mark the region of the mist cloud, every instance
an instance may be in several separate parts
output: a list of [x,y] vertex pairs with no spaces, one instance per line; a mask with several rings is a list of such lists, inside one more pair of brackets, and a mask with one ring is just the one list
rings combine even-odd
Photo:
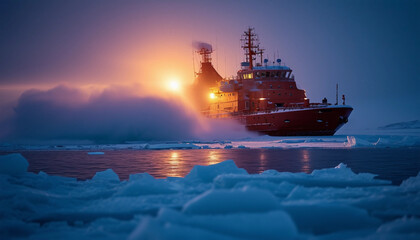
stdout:
[[165,99],[153,97],[141,97],[131,94],[129,90],[110,88],[94,95],[88,94],[82,90],[61,85],[47,91],[35,90],[29,90],[23,93],[20,97],[13,116],[6,122],[2,124],[3,134],[0,140],[6,141],[32,143],[62,140],[75,142],[80,141],[88,141],[98,143],[116,143],[130,141],[157,141],[203,139],[207,140],[245,137],[249,136],[245,130],[235,122],[229,121],[211,121],[203,119],[191,109],[186,107],[182,102],[176,99]]
[[189,112],[178,102],[150,97],[125,96],[121,91],[118,95],[111,91],[105,91],[93,97],[88,96],[80,90],[63,86],[59,86],[48,91],[32,90],[27,91],[21,95],[13,117],[9,123],[10,130],[7,139],[12,140],[48,140],[55,139],[78,140],[89,140],[97,142],[117,142],[143,140],[174,140],[192,138],[196,130],[200,125],[193,113]]
[[192,45],[195,50],[200,51],[201,49],[205,49],[209,51],[212,51],[212,45],[208,43],[197,41],[193,41]]

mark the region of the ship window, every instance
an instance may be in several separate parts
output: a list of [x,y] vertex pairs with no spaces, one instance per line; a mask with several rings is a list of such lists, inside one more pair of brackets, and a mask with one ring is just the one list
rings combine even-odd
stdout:
[[288,72],[283,71],[282,74],[282,78],[286,77],[286,73]]
[[270,72],[266,72],[266,77],[269,77],[270,76]]
[[269,85],[270,89],[272,89],[274,87],[271,85]]
[[271,72],[270,76],[273,77],[274,77],[274,72]]
[[265,78],[265,73],[263,72],[261,72],[261,77],[264,78]]
[[291,96],[294,94],[290,93],[288,94]]
[[278,88],[281,88],[280,84],[279,86],[278,84]]
[[278,78],[279,76],[279,72],[277,70],[275,73],[275,77]]
[[249,74],[244,74],[244,79],[252,79],[253,77],[253,73],[247,73]]
[[294,87],[291,85],[289,85],[289,88],[292,89]]
[[275,106],[278,107],[283,107],[284,105],[284,103],[275,103]]
[[256,72],[256,78],[259,78],[260,76],[260,72]]
[[278,96],[281,96],[281,93],[278,93]]
[[290,123],[290,120],[287,119],[283,121],[286,123]]

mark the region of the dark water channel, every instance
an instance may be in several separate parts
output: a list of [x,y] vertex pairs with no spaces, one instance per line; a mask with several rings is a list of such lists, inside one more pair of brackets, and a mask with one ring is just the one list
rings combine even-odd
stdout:
[[[233,159],[238,167],[244,168],[250,173],[259,173],[268,169],[290,172],[305,172],[310,173],[313,169],[331,168],[342,162],[346,164],[356,173],[363,172],[378,174],[378,178],[392,180],[394,184],[398,184],[403,180],[411,176],[415,176],[420,170],[420,148],[358,148],[354,149],[210,149],[188,150],[118,150],[104,151],[105,155],[88,155],[86,151],[19,151],[29,162],[29,171],[34,172],[44,171],[49,174],[73,177],[80,179],[89,179],[97,172],[111,168],[123,179],[127,179],[129,174],[147,172],[156,177],[161,178],[169,176],[183,177],[191,170],[194,165],[205,165],[214,164],[229,159]],[[0,156],[8,153],[0,152]]]

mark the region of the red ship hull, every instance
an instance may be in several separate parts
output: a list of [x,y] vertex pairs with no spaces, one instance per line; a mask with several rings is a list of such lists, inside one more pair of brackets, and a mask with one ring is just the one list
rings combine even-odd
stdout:
[[317,136],[334,135],[334,133],[348,121],[348,118],[353,109],[349,106],[328,106],[330,107],[308,108],[292,110],[277,111],[269,113],[260,113],[248,115],[244,115],[240,117],[241,122],[245,124],[246,128],[251,131],[256,131],[262,134],[265,134],[273,136]]

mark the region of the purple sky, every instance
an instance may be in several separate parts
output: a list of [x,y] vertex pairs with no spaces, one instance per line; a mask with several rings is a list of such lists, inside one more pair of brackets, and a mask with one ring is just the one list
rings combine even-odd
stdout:
[[335,96],[335,84],[339,83],[341,92],[347,95],[347,103],[355,107],[346,129],[374,127],[394,122],[420,119],[419,100],[420,75],[417,70],[420,65],[420,1],[375,1],[371,0],[335,1],[180,1],[112,1],[95,0],[87,1],[6,1],[0,1],[0,109],[2,117],[14,115],[18,99],[23,92],[32,88],[47,90],[63,84],[72,88],[104,88],[113,85],[136,85],[141,93],[148,96],[164,96],[159,84],[162,79],[175,77],[186,83],[192,82],[193,70],[191,42],[196,40],[210,42],[216,51],[213,56],[214,64],[222,76],[235,75],[243,56],[239,41],[241,33],[249,26],[254,27],[269,58],[273,60],[273,54],[279,54],[283,62],[293,69],[298,86],[306,91],[311,101],[318,102],[325,96],[333,103]]

